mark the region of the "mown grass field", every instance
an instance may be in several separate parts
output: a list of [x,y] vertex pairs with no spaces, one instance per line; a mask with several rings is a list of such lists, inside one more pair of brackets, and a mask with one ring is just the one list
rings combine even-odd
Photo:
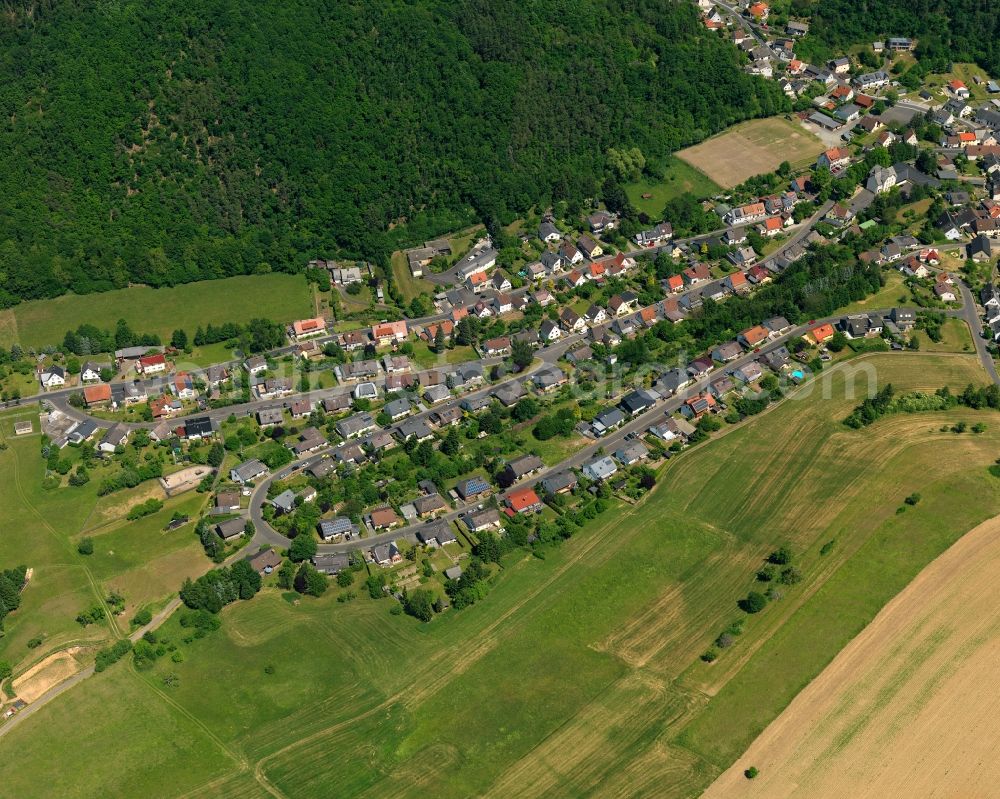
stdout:
[[259,316],[283,323],[312,315],[313,304],[308,284],[302,275],[274,273],[265,275],[241,276],[159,289],[141,286],[87,295],[65,295],[54,299],[26,302],[0,313],[0,345],[9,346],[16,342],[25,347],[39,347],[62,342],[65,332],[85,323],[104,329],[113,329],[118,319],[124,319],[137,332],[157,334],[168,343],[173,329],[184,328],[191,340],[197,327],[208,323],[243,322]]
[[784,161],[789,161],[794,169],[809,165],[825,147],[820,139],[796,123],[780,116],[743,122],[701,143],[677,152],[676,156],[704,174],[721,187],[728,188],[738,185],[752,176],[773,171]]
[[[151,690],[132,705],[134,716],[167,714],[175,725],[196,718],[189,741],[212,763],[129,762],[129,771],[150,797],[258,795],[265,784],[291,799],[336,796],[534,797],[623,796],[689,797],[699,794],[866,623],[930,560],[974,525],[1000,511],[1000,482],[986,473],[1000,442],[1000,413],[968,411],[890,417],[863,431],[848,430],[840,421],[859,400],[866,381],[858,376],[853,397],[845,396],[851,375],[835,368],[826,391],[819,382],[758,418],[668,463],[654,492],[635,506],[616,506],[544,559],[515,555],[485,601],[425,625],[388,613],[392,600],[337,603],[333,596],[291,604],[273,590],[223,611],[223,629],[193,644],[183,664],[162,663],[143,676]],[[22,753],[11,788],[24,797],[50,795],[48,750],[61,732],[59,772],[115,773],[121,753],[74,746],[76,735],[59,726],[100,713],[109,693],[129,690],[136,677],[121,663],[44,709],[6,738],[3,746]],[[746,623],[745,633],[710,666],[698,659],[723,628],[742,615],[735,602],[755,586],[753,575],[765,554],[783,543],[791,546],[804,579]],[[879,383],[892,382],[899,391],[983,381],[976,357],[905,353],[857,359],[846,367],[873,369]],[[162,740],[156,725],[143,725],[129,745],[154,752]],[[988,424],[982,435],[941,432],[941,425],[962,418]],[[919,505],[897,514],[904,497],[915,490],[923,494]],[[66,797],[95,795],[85,785],[63,787]],[[177,687],[162,687],[167,672],[178,676]],[[120,733],[113,723],[101,735],[111,741]],[[178,634],[171,620],[163,634]]]
[[647,178],[625,186],[625,190],[631,204],[637,209],[657,219],[662,218],[664,207],[668,201],[688,191],[699,199],[710,197],[718,193],[722,188],[704,173],[685,162],[676,158],[671,158],[662,181],[652,181]]

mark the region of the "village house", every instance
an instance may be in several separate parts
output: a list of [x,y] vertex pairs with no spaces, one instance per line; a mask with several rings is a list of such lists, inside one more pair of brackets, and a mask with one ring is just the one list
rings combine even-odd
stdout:
[[511,343],[510,338],[506,336],[502,336],[484,341],[482,345],[482,350],[483,354],[489,357],[502,357],[510,354],[511,350]]
[[688,399],[681,407],[681,413],[687,418],[699,418],[707,413],[711,412],[717,405],[715,398],[707,392]]
[[246,530],[246,521],[241,518],[234,518],[221,522],[216,525],[216,533],[226,542],[236,539],[245,534]]
[[508,495],[505,501],[508,511],[510,515],[519,514],[535,513],[542,510],[543,504],[534,490],[529,487],[524,487],[513,492]]
[[402,554],[394,542],[388,544],[378,545],[372,548],[371,555],[373,562],[381,567],[386,568],[396,564],[402,561]]
[[581,235],[577,242],[577,248],[586,258],[592,260],[602,255],[604,251],[600,244],[589,236],[585,235]]
[[501,475],[502,481],[504,485],[509,486],[516,482],[541,470],[544,468],[544,464],[538,456],[530,454],[511,459],[506,465]]
[[368,519],[370,527],[374,530],[389,530],[402,524],[402,520],[393,508],[389,507],[374,510],[369,514]]
[[87,361],[81,366],[80,381],[86,383],[99,381],[101,378],[101,372],[105,369],[110,369],[110,365],[97,363],[92,361]]
[[572,333],[577,333],[582,332],[586,327],[586,321],[570,307],[566,306],[561,312],[559,316],[560,323],[565,331]]
[[539,336],[542,341],[546,343],[550,343],[559,339],[562,334],[562,330],[556,322],[547,319],[541,323],[539,331]]
[[138,373],[144,376],[167,372],[167,363],[164,354],[156,353],[158,354],[146,355],[141,357],[136,360],[135,368]]
[[47,390],[64,386],[66,382],[66,373],[63,367],[56,364],[40,367],[38,374],[39,381],[42,388]]
[[600,210],[588,216],[588,222],[591,232],[599,235],[604,232],[615,228],[617,224],[617,216],[607,211]]
[[371,335],[373,340],[380,346],[401,342],[406,340],[408,332],[407,323],[402,320],[398,321],[382,323],[373,327]]
[[554,495],[564,494],[572,492],[578,484],[578,480],[574,472],[570,470],[566,470],[553,475],[549,475],[538,484],[544,493]]
[[341,437],[347,439],[356,437],[375,429],[377,426],[374,419],[370,413],[362,412],[341,420],[336,423],[335,428]]
[[836,147],[827,150],[821,153],[817,161],[818,168],[826,168],[832,171],[840,169],[849,164],[851,159],[851,151],[845,148]]
[[649,450],[643,442],[638,440],[634,440],[625,444],[617,449],[614,454],[615,459],[623,466],[627,467],[632,465],[645,459],[649,456]]
[[485,509],[469,512],[461,517],[462,522],[471,533],[478,533],[493,529],[500,529],[501,523],[499,512],[496,508],[483,508]]
[[564,242],[560,247],[558,253],[558,257],[560,261],[572,266],[581,263],[585,260],[583,255],[573,243],[569,242]]
[[618,470],[617,464],[611,457],[606,456],[590,461],[582,467],[582,471],[585,476],[592,481],[599,482],[607,479],[615,474]]
[[112,399],[112,387],[108,384],[104,383],[102,384],[85,386],[83,390],[84,401],[87,407],[91,407],[110,403]]
[[466,502],[479,499],[490,494],[492,490],[488,481],[481,477],[475,476],[458,481],[456,485],[456,492],[462,500]]
[[297,341],[315,336],[325,335],[327,328],[325,319],[321,317],[319,317],[294,321],[287,331],[290,339]]

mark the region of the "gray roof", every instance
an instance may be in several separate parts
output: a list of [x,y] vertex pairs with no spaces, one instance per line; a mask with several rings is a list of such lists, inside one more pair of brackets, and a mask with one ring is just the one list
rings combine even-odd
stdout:
[[419,438],[425,438],[433,434],[426,421],[420,418],[405,419],[398,427],[399,434],[404,440],[412,436]]
[[599,425],[605,428],[611,428],[624,422],[625,417],[621,410],[616,407],[607,409],[596,415],[594,419],[595,425]]
[[391,401],[384,406],[383,410],[391,417],[395,417],[409,412],[411,407],[410,402],[404,398],[399,398]]
[[222,522],[217,525],[217,530],[220,536],[224,538],[231,538],[245,533],[246,523],[244,519],[240,518],[234,518]]
[[503,405],[512,405],[519,399],[525,396],[526,392],[522,384],[517,381],[511,381],[498,386],[492,393]]
[[314,566],[321,572],[328,574],[336,574],[346,569],[350,564],[350,560],[348,554],[317,554],[312,560]]
[[357,435],[375,426],[374,418],[368,412],[361,412],[340,421],[336,423],[336,428],[339,434],[345,438]]
[[348,517],[340,516],[331,519],[325,519],[320,521],[319,525],[320,533],[323,538],[330,538],[356,532],[357,528]]
[[441,518],[437,520],[431,521],[421,527],[417,532],[418,539],[423,543],[428,543],[432,540],[436,540],[438,544],[442,545],[457,541],[457,538],[449,523]]
[[621,462],[626,464],[648,456],[649,451],[645,444],[640,441],[633,441],[620,448],[615,452],[615,457]]
[[525,475],[543,468],[544,464],[538,456],[531,454],[516,457],[507,463],[506,470],[517,479]]
[[617,471],[617,467],[612,458],[605,456],[594,460],[584,465],[583,469],[586,474],[594,479],[603,479],[613,474]]
[[295,506],[295,494],[291,489],[287,489],[270,500],[270,503],[275,507],[286,512],[293,510]]
[[575,474],[571,471],[567,470],[547,477],[541,481],[541,485],[544,491],[551,493],[556,493],[576,485],[578,481]]

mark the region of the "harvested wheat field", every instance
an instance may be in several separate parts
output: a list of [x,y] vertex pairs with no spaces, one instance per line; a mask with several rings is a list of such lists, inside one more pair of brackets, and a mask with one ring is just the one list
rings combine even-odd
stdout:
[[[1000,563],[1000,516],[979,525],[933,562],[860,633],[755,741],[746,753],[703,794],[708,799],[747,797],[830,799],[878,797],[1000,797],[996,775],[1000,754],[997,721],[1000,711],[1000,686],[995,677],[1000,651],[1000,585],[995,577]],[[761,771],[751,783],[742,773],[752,765]]]
[[32,702],[44,694],[50,689],[77,673],[82,667],[80,663],[75,657],[76,653],[80,651],[80,647],[72,647],[66,650],[52,654],[31,668],[15,682],[14,689],[18,698],[28,703]]
[[789,161],[793,167],[800,167],[812,162],[825,147],[818,138],[798,124],[780,117],[755,120],[738,125],[699,144],[677,152],[676,156],[707,175],[716,183],[725,188],[731,188],[756,175],[773,171],[784,161]]

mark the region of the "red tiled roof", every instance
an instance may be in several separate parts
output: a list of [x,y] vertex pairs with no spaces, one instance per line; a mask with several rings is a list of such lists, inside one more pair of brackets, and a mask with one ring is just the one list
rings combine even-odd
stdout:
[[507,499],[509,506],[515,511],[519,512],[528,508],[538,505],[540,501],[535,491],[531,488],[524,488],[510,494]]

